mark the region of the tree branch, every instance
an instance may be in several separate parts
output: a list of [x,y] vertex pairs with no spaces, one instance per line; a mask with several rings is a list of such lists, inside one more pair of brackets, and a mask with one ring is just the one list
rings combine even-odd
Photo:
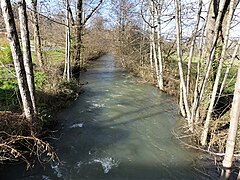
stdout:
[[143,7],[142,9],[143,5],[143,0],[142,2],[140,10],[141,8],[141,16],[143,20],[148,26],[152,28],[156,28],[158,26],[152,26],[145,18],[143,14]]
[[89,19],[96,11],[102,3],[103,1],[104,0],[99,0],[99,2],[94,9],[92,9],[91,13],[85,18],[87,19],[85,19],[83,24],[87,24],[86,23]]
[[26,8],[30,10],[30,11],[38,13],[38,15],[39,15],[51,21],[60,25],[67,26],[63,23],[52,19],[47,16],[35,11],[31,8],[29,7]]

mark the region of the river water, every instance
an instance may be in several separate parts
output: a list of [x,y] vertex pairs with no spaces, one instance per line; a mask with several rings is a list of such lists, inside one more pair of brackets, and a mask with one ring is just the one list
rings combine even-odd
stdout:
[[173,98],[159,91],[154,87],[140,83],[132,76],[128,72],[116,67],[112,56],[108,54],[93,62],[92,68],[80,76],[84,84],[84,92],[73,105],[57,116],[61,124],[61,129],[58,134],[58,140],[52,142],[61,161],[60,164],[52,162],[44,167],[39,166],[25,173],[24,166],[10,167],[7,171],[1,172],[1,179],[40,179],[47,180],[62,179],[71,180],[88,179],[92,180],[97,179],[106,180],[137,180],[174,179],[178,180],[183,179],[206,179],[208,178],[195,169],[195,163],[196,155],[180,146],[177,140],[172,136],[171,131],[179,117],[177,114],[177,105]]

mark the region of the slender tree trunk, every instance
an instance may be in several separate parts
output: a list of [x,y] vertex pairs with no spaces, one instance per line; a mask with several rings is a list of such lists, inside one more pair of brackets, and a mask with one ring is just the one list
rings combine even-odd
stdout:
[[186,113],[183,100],[183,88],[181,82],[180,84],[180,91],[179,104],[181,115],[185,118],[186,117]]
[[154,75],[153,62],[153,46],[152,46],[154,39],[154,28],[153,30],[154,23],[154,19],[152,13],[152,9],[151,11],[152,7],[151,8],[152,4],[152,1],[150,1],[150,32],[149,36],[150,42],[149,47],[150,45],[150,58],[149,56],[150,62],[151,74],[153,79],[154,79]]
[[206,30],[206,37],[205,41],[206,39],[205,53],[210,52],[212,47],[213,42],[215,33],[215,25],[218,14],[218,10],[220,2],[219,0],[211,0],[209,3],[208,13],[207,17]]
[[[201,85],[199,91],[199,97],[197,103],[196,102],[197,106],[195,107],[199,107],[199,105],[202,100],[203,95],[205,90],[205,88],[208,78],[209,78],[212,67],[212,64],[215,57],[216,48],[219,35],[219,28],[221,24],[221,18],[223,13],[224,5],[226,0],[223,0],[222,4],[221,4],[217,18],[215,25],[213,41],[212,42],[212,46],[210,52],[208,56],[208,59],[205,72],[204,73],[203,80],[202,78]],[[199,111],[199,109],[196,110]]]
[[157,41],[158,57],[159,73],[159,83],[158,83],[160,91],[161,89],[162,91],[164,87],[163,86],[163,61],[162,57],[161,40],[161,21],[160,23],[161,17],[161,13],[163,0],[158,0],[157,15],[158,26],[157,29]]
[[160,77],[159,74],[159,70],[158,59],[156,50],[155,35],[155,26],[154,22],[155,14],[155,2],[154,4],[153,0],[151,0],[150,3],[150,7],[151,21],[152,25],[151,23],[151,40],[152,46],[153,56],[155,68],[155,70],[157,82],[158,87],[160,88],[159,85],[160,80],[159,77]]
[[194,53],[195,45],[197,34],[198,29],[201,16],[202,8],[202,0],[199,0],[199,5],[198,10],[197,21],[194,29],[193,34],[190,50],[189,58],[188,63],[187,79],[186,85],[187,93],[188,94],[189,94],[190,84],[191,68],[192,61]]
[[207,22],[205,21],[203,26],[202,29],[202,34],[199,47],[198,59],[197,68],[197,72],[194,91],[194,96],[192,105],[191,114],[191,121],[194,122],[198,122],[199,118],[199,105],[200,107],[199,100],[199,89],[200,73],[201,73],[200,70],[202,62],[202,58],[204,57],[204,53],[203,46],[205,37],[204,36],[206,28],[206,26]]
[[1,0],[1,6],[4,19],[6,26],[6,30],[8,34],[8,38],[9,40],[13,58],[19,88],[22,101],[23,105],[24,112],[27,120],[31,123],[32,123],[33,119],[33,115],[34,113],[30,94],[27,81],[25,68],[24,67],[23,58],[17,33],[12,8],[9,0]]
[[[223,167],[228,169],[232,167],[232,163],[234,151],[235,144],[237,135],[237,131],[239,123],[240,113],[240,67],[239,65],[238,72],[238,73],[236,81],[234,95],[231,112],[230,128],[229,128],[227,141],[226,146],[225,154],[223,162]],[[224,177],[227,178],[229,177]]]
[[234,62],[234,60],[235,60],[239,49],[240,41],[240,40],[239,40],[236,47],[235,48],[235,49],[230,62],[228,65],[224,75],[223,81],[222,81],[220,89],[218,95],[218,101],[220,97],[224,88],[225,84],[231,68]]
[[228,20],[226,27],[226,33],[224,38],[224,42],[221,54],[221,58],[219,64],[213,89],[210,104],[208,110],[207,116],[205,122],[204,127],[201,138],[201,143],[202,145],[206,145],[207,136],[209,128],[210,121],[211,119],[214,106],[214,105],[216,98],[218,88],[221,75],[222,71],[223,63],[225,59],[225,56],[228,44],[229,34],[230,27],[231,21],[233,16],[234,0],[231,0],[230,3],[230,7],[229,11]]
[[77,79],[79,80],[80,76],[80,66],[84,63],[82,58],[81,57],[82,38],[84,27],[84,26],[88,20],[89,20],[99,7],[103,1],[104,0],[99,0],[99,2],[98,3],[86,17],[84,17],[83,4],[83,0],[76,0],[76,37],[76,43],[75,60],[74,66],[72,70],[73,76]]
[[69,4],[68,0],[66,0],[66,38],[65,42],[66,40],[65,55],[65,64],[64,75],[64,79],[66,76],[68,82],[69,80],[70,82],[70,48],[71,44],[69,43],[71,43],[70,38],[70,17]]
[[83,1],[81,0],[77,0],[76,3],[76,44],[75,59],[75,63],[73,69],[73,76],[77,79],[81,78],[80,77],[80,73],[81,57],[81,53],[82,39],[83,21]]
[[41,40],[39,26],[38,12],[37,7],[37,0],[31,0],[31,5],[33,10],[32,15],[33,19],[34,35],[34,42],[35,50],[38,62],[40,67],[41,67],[45,64],[44,63],[42,55]]
[[178,0],[174,0],[175,4],[175,8],[176,16],[175,14],[176,22],[176,32],[177,46],[178,64],[179,69],[180,81],[182,88],[183,94],[183,98],[184,106],[186,111],[186,115],[188,123],[189,129],[191,131],[193,131],[193,122],[191,120],[191,115],[189,106],[187,96],[186,84],[185,83],[183,70],[182,65],[182,57],[181,40],[181,30],[180,17],[181,11],[179,6],[179,2]]
[[35,114],[37,114],[37,112],[35,100],[35,91],[34,78],[32,60],[31,51],[29,33],[28,26],[28,22],[26,8],[26,4],[25,0],[18,0],[18,7],[20,23],[21,37],[22,41],[23,53],[24,66],[25,68],[27,81],[28,87],[30,93],[33,109]]

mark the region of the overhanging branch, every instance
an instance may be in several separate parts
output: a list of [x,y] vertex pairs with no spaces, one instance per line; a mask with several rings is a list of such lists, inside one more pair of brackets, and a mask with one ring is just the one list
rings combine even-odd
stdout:
[[96,11],[102,3],[103,1],[104,0],[99,0],[99,2],[94,9],[92,9],[91,13],[85,18],[87,19],[85,19],[83,24],[87,24],[86,23],[90,18]]

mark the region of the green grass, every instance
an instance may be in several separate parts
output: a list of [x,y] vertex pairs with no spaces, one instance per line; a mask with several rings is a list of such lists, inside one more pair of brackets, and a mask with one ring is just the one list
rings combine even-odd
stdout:
[[[42,117],[44,122],[44,126],[51,126],[54,122],[54,114],[61,109],[67,106],[71,102],[78,96],[79,87],[78,83],[73,81],[69,83],[62,80],[61,70],[58,69],[64,65],[64,52],[63,48],[58,50],[49,50],[43,52],[43,56],[46,63],[47,67],[46,71],[42,71],[38,66],[34,66],[34,73],[36,92],[36,103],[38,110]],[[22,111],[21,107],[19,90],[15,73],[15,69],[12,67],[6,66],[0,66],[0,111],[7,111],[20,112]],[[33,58],[33,62],[37,64],[34,51],[32,52]]]
[[10,46],[9,44],[3,44],[5,45],[0,45],[0,64],[3,65],[9,64],[12,63],[12,55],[11,51]]
[[19,106],[17,94],[18,87],[16,78],[15,77],[15,72],[14,68],[9,68],[1,67],[0,70],[0,111],[7,110],[12,110],[16,111],[19,110]]
[[[51,63],[52,65],[52,63],[56,64],[63,63],[64,61],[65,50],[64,49],[61,49],[57,50],[46,50],[42,52],[44,61],[46,61],[46,63]],[[35,51],[32,51],[32,59],[35,64],[38,64],[36,57],[36,55]]]
[[65,51],[64,49],[61,49],[57,50],[51,50],[43,51],[43,55],[44,59],[46,59],[48,63],[55,64],[60,64],[64,63]]

